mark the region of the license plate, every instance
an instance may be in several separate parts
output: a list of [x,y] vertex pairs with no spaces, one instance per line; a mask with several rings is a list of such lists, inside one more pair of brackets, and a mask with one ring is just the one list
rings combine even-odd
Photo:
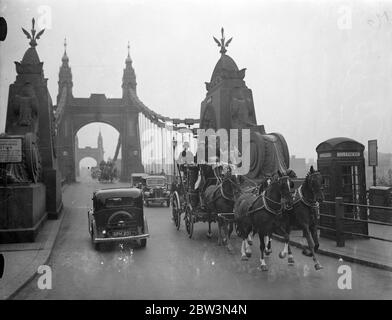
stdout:
[[120,230],[118,231],[113,231],[113,237],[124,237],[132,235],[130,231],[126,231]]

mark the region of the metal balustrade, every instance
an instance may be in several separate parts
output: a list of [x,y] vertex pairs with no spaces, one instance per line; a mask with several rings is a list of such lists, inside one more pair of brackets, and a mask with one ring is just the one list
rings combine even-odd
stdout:
[[359,219],[349,218],[344,216],[344,206],[360,207],[370,209],[380,209],[384,210],[392,215],[392,207],[385,207],[379,206],[350,203],[343,202],[343,197],[336,197],[334,201],[324,201],[323,204],[334,205],[335,207],[335,215],[326,214],[320,213],[320,217],[321,216],[327,217],[335,219],[335,229],[333,228],[322,226],[318,226],[318,228],[330,231],[334,231],[336,235],[336,243],[338,247],[345,247],[345,235],[358,236],[366,238],[378,240],[392,243],[392,239],[390,239],[379,237],[358,233],[346,231],[344,229],[344,221],[348,221],[363,222],[370,224],[380,225],[387,226],[392,226],[392,223],[382,222],[370,220]]

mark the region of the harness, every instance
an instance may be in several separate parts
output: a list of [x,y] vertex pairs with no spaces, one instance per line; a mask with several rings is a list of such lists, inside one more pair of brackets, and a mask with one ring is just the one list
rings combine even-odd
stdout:
[[[257,196],[255,200],[252,203],[250,207],[251,210],[246,213],[250,215],[260,210],[264,209],[268,212],[275,216],[279,216],[282,214],[283,210],[283,206],[279,203],[269,198],[265,195],[266,191],[267,190],[263,191],[261,195]],[[276,204],[280,204],[280,209],[276,210],[274,210],[268,206],[266,199]],[[261,196],[263,203],[263,205],[262,206],[255,209],[252,209],[254,204]]]
[[311,202],[305,199],[302,192],[302,184],[295,192],[293,196],[293,205],[291,209],[297,204],[300,202],[301,202],[305,205],[313,209],[319,209],[319,204],[317,201],[313,202]]

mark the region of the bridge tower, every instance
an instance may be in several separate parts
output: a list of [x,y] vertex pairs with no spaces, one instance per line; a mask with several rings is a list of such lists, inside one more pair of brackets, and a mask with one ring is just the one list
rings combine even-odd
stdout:
[[128,54],[125,63],[125,69],[123,70],[122,87],[122,100],[124,105],[127,106],[124,111],[123,120],[123,127],[120,133],[122,146],[121,151],[121,181],[129,181],[131,173],[138,172],[144,172],[144,168],[141,161],[141,155],[139,117],[140,107],[138,103],[133,97],[137,96],[136,91],[136,77],[134,69],[132,65],[132,60],[130,56],[130,47],[128,41]]
[[[82,98],[74,97],[72,93],[73,82],[71,69],[69,65],[69,60],[66,49],[66,43],[63,44],[65,48],[59,73],[57,104],[56,113],[56,117],[58,129],[58,139],[62,142],[58,149],[60,167],[62,175],[68,182],[74,181],[78,170],[76,163],[77,157],[75,145],[77,141],[76,134],[81,127],[93,122],[104,122],[114,127],[120,133],[121,149],[121,181],[128,181],[132,172],[144,172],[141,160],[139,124],[138,120],[141,109],[140,102],[136,96],[136,76],[133,68],[128,45],[128,54],[125,61],[125,66],[122,79],[122,98],[106,98],[105,94],[92,93],[89,98]],[[97,144],[101,144],[101,152],[99,156],[95,157],[97,161],[103,159],[103,154],[102,135]]]

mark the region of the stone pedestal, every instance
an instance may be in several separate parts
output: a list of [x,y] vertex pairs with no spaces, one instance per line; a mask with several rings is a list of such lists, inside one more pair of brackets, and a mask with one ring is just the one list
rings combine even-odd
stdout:
[[46,210],[48,214],[48,219],[57,219],[60,215],[62,208],[62,198],[61,179],[59,171],[54,169],[48,169],[43,171],[43,181],[46,186],[51,186],[50,188],[46,188]]
[[45,207],[46,205],[46,189],[45,185],[40,183],[21,186],[16,186],[0,187],[0,243],[30,242],[34,242],[36,236],[41,225],[46,219],[47,215]]

